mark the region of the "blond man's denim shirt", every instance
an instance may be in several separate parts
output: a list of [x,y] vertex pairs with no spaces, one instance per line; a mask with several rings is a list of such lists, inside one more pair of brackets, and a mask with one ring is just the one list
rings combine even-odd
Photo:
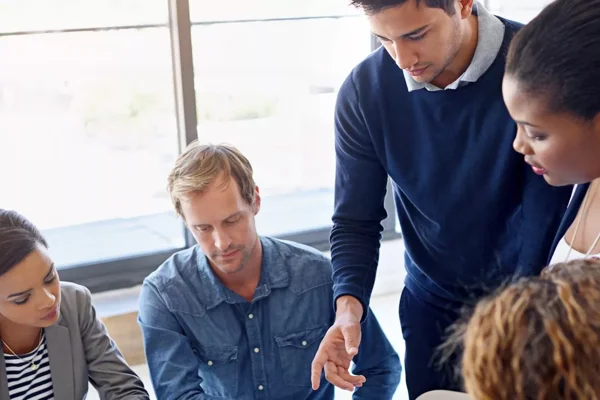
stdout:
[[[330,261],[321,253],[306,246],[261,236],[263,256],[261,277],[251,303],[225,287],[213,273],[204,254],[198,246],[176,253],[144,281],[140,301],[139,319],[153,386],[159,400],[260,399],[300,399],[329,400],[334,398],[334,388],[322,375],[320,388],[314,392],[311,387],[311,364],[320,343],[335,318]],[[353,399],[391,400],[400,380],[401,368],[399,359],[371,311],[362,324],[362,338],[358,353],[353,360],[352,373],[366,376],[365,384],[353,392]]]

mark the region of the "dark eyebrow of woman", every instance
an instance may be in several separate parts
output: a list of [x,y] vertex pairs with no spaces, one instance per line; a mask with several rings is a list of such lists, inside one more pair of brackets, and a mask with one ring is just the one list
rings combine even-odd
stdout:
[[515,120],[516,123],[519,124],[520,124],[536,128],[539,128],[539,126],[533,124],[528,122]]
[[[18,297],[29,293],[34,289],[29,289],[27,290],[10,294],[7,298],[9,299],[11,298]],[[53,273],[54,269],[54,264],[53,262],[50,266],[48,273],[45,275],[44,280],[44,281],[48,279],[49,276]]]

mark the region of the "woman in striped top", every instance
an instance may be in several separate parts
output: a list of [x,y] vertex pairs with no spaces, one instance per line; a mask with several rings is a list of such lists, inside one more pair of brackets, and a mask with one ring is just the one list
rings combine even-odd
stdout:
[[48,251],[47,242],[38,229],[20,214],[0,209],[0,336],[2,347],[0,354],[0,400],[80,400],[86,397],[89,380],[98,390],[101,398],[106,400],[127,399],[145,400],[149,397],[140,380],[128,366],[100,320],[96,316],[89,291],[81,286],[65,282],[61,283]]
[[[53,399],[52,380],[45,337],[43,330],[40,333],[40,341],[34,350],[27,354],[19,356],[13,352],[8,354],[4,354],[8,384],[8,391],[11,399],[23,400],[31,398],[41,400],[48,400]],[[4,346],[8,349],[8,345]]]

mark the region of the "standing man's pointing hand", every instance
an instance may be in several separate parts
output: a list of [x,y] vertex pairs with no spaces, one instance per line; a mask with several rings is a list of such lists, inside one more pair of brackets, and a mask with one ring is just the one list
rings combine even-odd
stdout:
[[350,364],[352,360],[358,353],[361,337],[361,327],[360,323],[363,313],[363,307],[357,299],[351,296],[342,296],[335,301],[337,309],[335,322],[326,334],[318,349],[312,364],[311,380],[313,389],[317,390],[320,385],[321,373],[325,369],[325,377],[332,384],[342,389],[352,391],[356,387],[360,387],[367,380],[361,375],[357,376],[349,373]]

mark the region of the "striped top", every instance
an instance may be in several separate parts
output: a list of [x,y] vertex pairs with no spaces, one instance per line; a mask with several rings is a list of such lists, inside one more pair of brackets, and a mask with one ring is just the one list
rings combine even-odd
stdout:
[[[10,400],[54,400],[48,352],[46,344],[46,337],[44,333],[38,347],[28,354],[17,357],[11,354],[4,354],[5,359],[9,393]],[[32,359],[38,368],[34,370],[31,363]]]

